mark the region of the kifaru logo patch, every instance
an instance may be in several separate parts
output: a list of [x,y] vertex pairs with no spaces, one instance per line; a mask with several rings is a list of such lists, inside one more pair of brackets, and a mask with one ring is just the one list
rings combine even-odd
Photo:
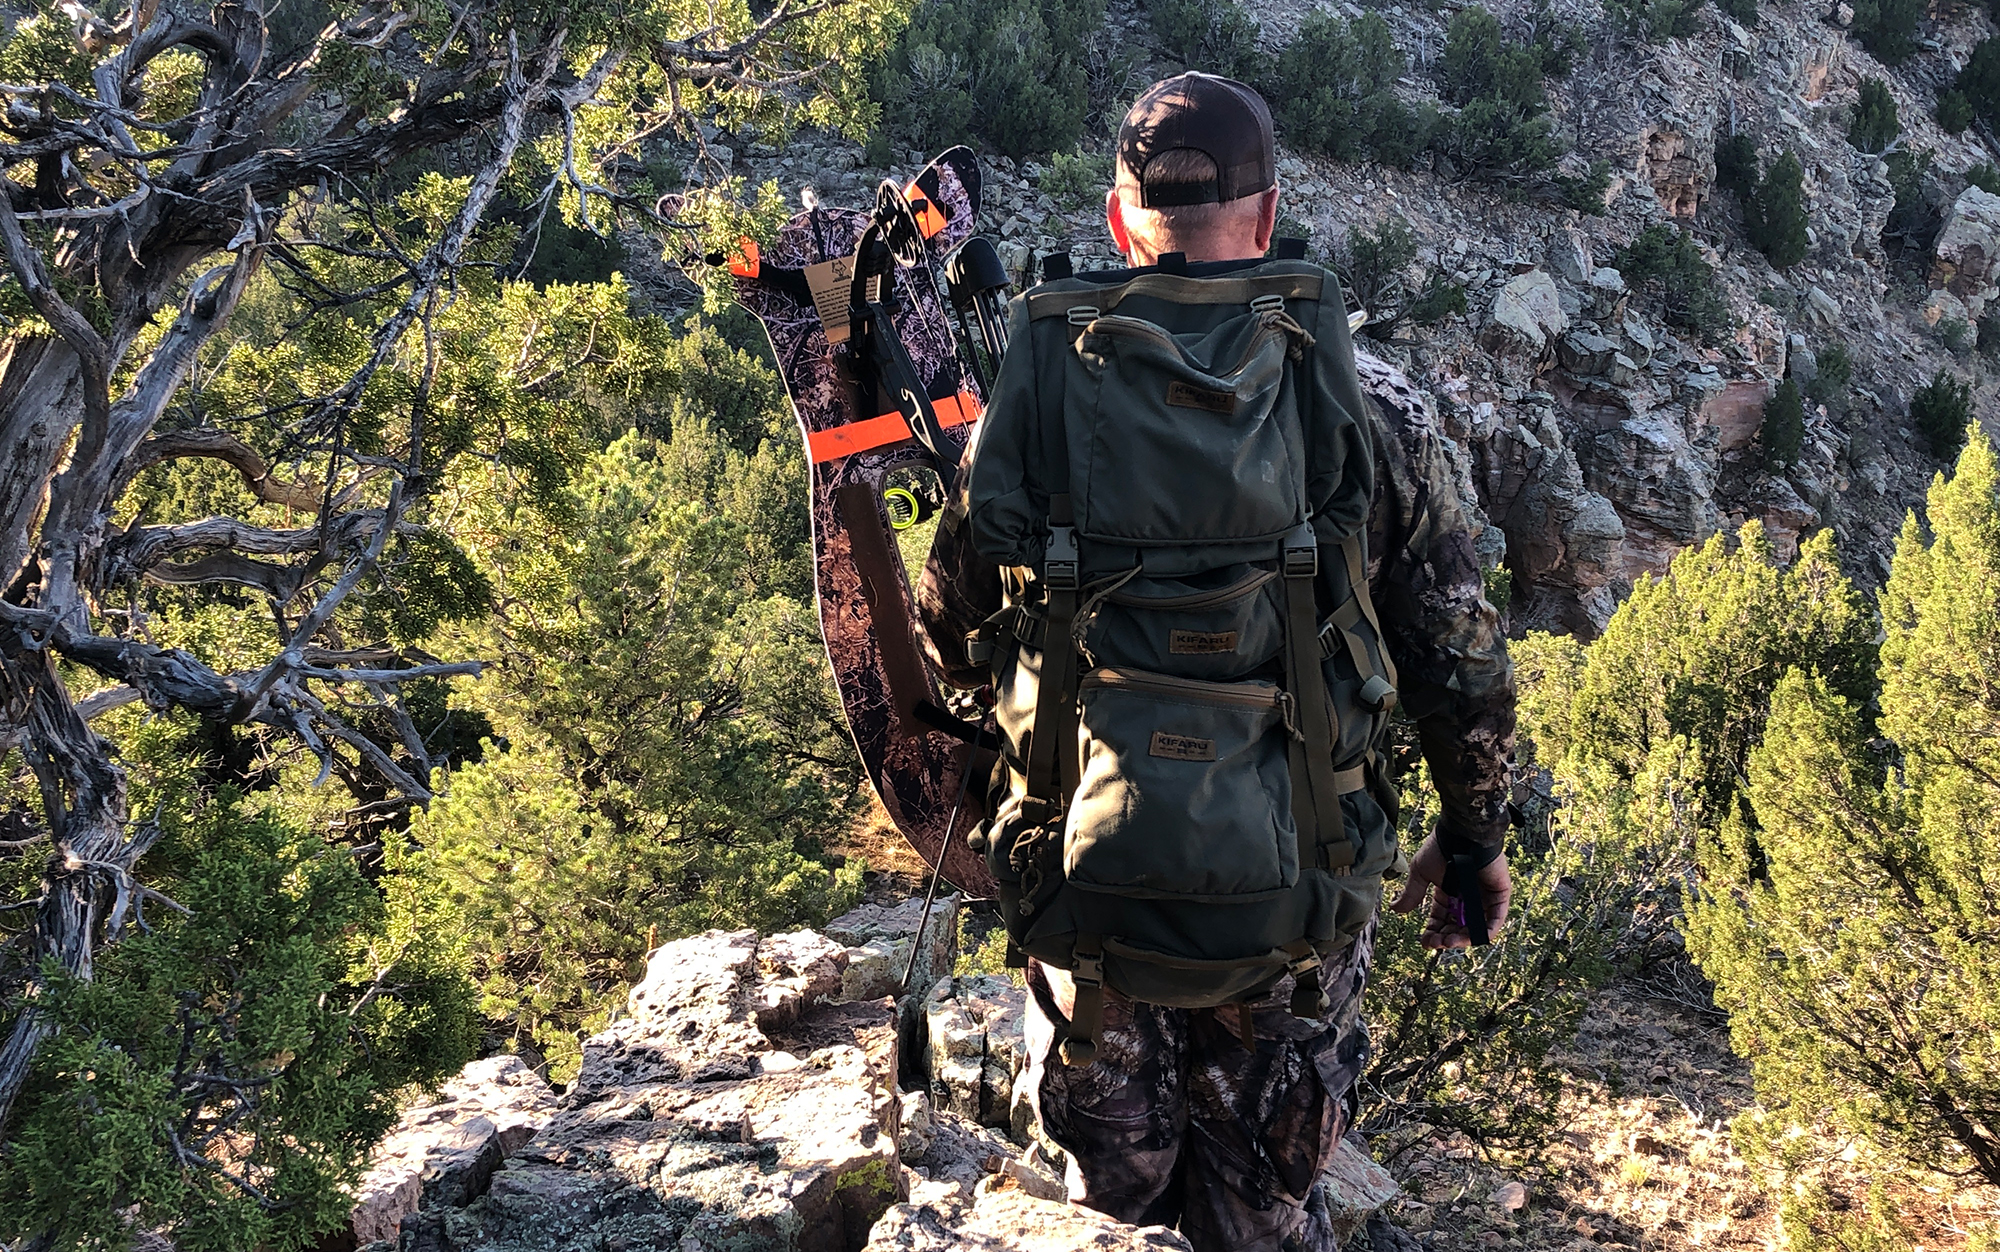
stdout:
[[1215,740],[1156,731],[1152,734],[1149,749],[1149,755],[1165,759],[1201,762],[1211,762],[1217,759]]
[[1166,400],[1170,406],[1193,408],[1223,415],[1234,414],[1238,398],[1234,392],[1200,387],[1183,381],[1174,381],[1169,384]]

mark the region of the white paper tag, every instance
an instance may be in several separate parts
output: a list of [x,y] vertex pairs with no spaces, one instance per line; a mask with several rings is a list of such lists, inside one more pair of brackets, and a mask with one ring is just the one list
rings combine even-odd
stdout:
[[829,344],[845,343],[850,336],[850,303],[854,263],[852,257],[837,257],[806,267],[803,271],[817,312]]

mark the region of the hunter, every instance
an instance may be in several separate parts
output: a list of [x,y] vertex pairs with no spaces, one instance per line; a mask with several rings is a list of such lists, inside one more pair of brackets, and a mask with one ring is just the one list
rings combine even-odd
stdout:
[[[1486,930],[1504,923],[1511,889],[1504,850],[1516,696],[1500,615],[1486,599],[1467,517],[1426,404],[1400,372],[1354,349],[1337,277],[1300,259],[1270,259],[1279,196],[1270,109],[1254,90],[1233,80],[1191,72],[1149,87],[1122,120],[1106,219],[1131,268],[1061,277],[1011,303],[1007,352],[967,462],[966,487],[947,507],[917,595],[933,666],[956,687],[987,688],[1005,745],[976,843],[1001,882],[1001,910],[1030,988],[1027,1085],[1043,1136],[1065,1154],[1069,1198],[1131,1224],[1178,1226],[1198,1252],[1329,1252],[1337,1246],[1316,1181],[1356,1113],[1356,1085],[1370,1047],[1360,1013],[1384,875],[1407,871],[1397,911],[1429,907],[1425,945],[1462,948],[1471,941],[1464,900],[1483,898]],[[1400,850],[1382,736],[1392,707],[1415,723],[1443,816],[1413,857]]]

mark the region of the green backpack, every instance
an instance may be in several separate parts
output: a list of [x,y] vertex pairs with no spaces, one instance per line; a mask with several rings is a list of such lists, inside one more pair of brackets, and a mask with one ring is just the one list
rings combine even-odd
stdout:
[[1294,973],[1293,1014],[1316,1019],[1328,1009],[1315,969],[1367,925],[1396,852],[1393,791],[1376,761],[1396,681],[1367,592],[1364,528],[1373,487],[1373,453],[1337,278],[1301,260],[1078,276],[1038,286],[1010,306],[1010,347],[974,452],[968,490],[973,543],[1003,567],[1006,603],[968,642],[991,665],[1003,744],[989,820],[974,837],[998,880],[1001,914],[1018,950],[1072,973],[1078,993],[1061,1052],[1071,1065],[1094,1059],[1105,986],[1136,1000],[1194,1009],[1248,1002]]

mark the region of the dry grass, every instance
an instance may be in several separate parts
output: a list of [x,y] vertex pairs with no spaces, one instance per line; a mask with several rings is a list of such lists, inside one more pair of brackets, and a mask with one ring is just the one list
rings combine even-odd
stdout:
[[928,867],[922,858],[900,834],[871,790],[867,806],[841,836],[827,841],[829,851],[864,860],[869,870],[868,895],[872,902],[893,901],[924,893]]
[[[1435,1137],[1391,1166],[1409,1193],[1394,1218],[1436,1252],[1504,1248],[1581,1252],[1601,1248],[1656,1252],[1683,1249],[1780,1249],[1776,1201],[1733,1150],[1728,1122],[1754,1102],[1747,1064],[1729,1052],[1726,1029],[1714,1017],[1621,987],[1610,988],[1595,999],[1572,1048],[1559,1058],[1564,1070],[1563,1130],[1532,1165],[1484,1160],[1469,1141]],[[1930,1180],[1890,1179],[1891,1198],[1920,1236],[1910,1252],[1954,1252],[1968,1247],[1968,1231],[2000,1217],[2000,1201],[1990,1189],[1955,1189]],[[1497,1188],[1515,1179],[1528,1185],[1531,1200],[1520,1212],[1508,1212],[1491,1200]],[[1867,1170],[1857,1161],[1852,1173],[1835,1183],[1837,1191],[1858,1204],[1868,1191]]]

